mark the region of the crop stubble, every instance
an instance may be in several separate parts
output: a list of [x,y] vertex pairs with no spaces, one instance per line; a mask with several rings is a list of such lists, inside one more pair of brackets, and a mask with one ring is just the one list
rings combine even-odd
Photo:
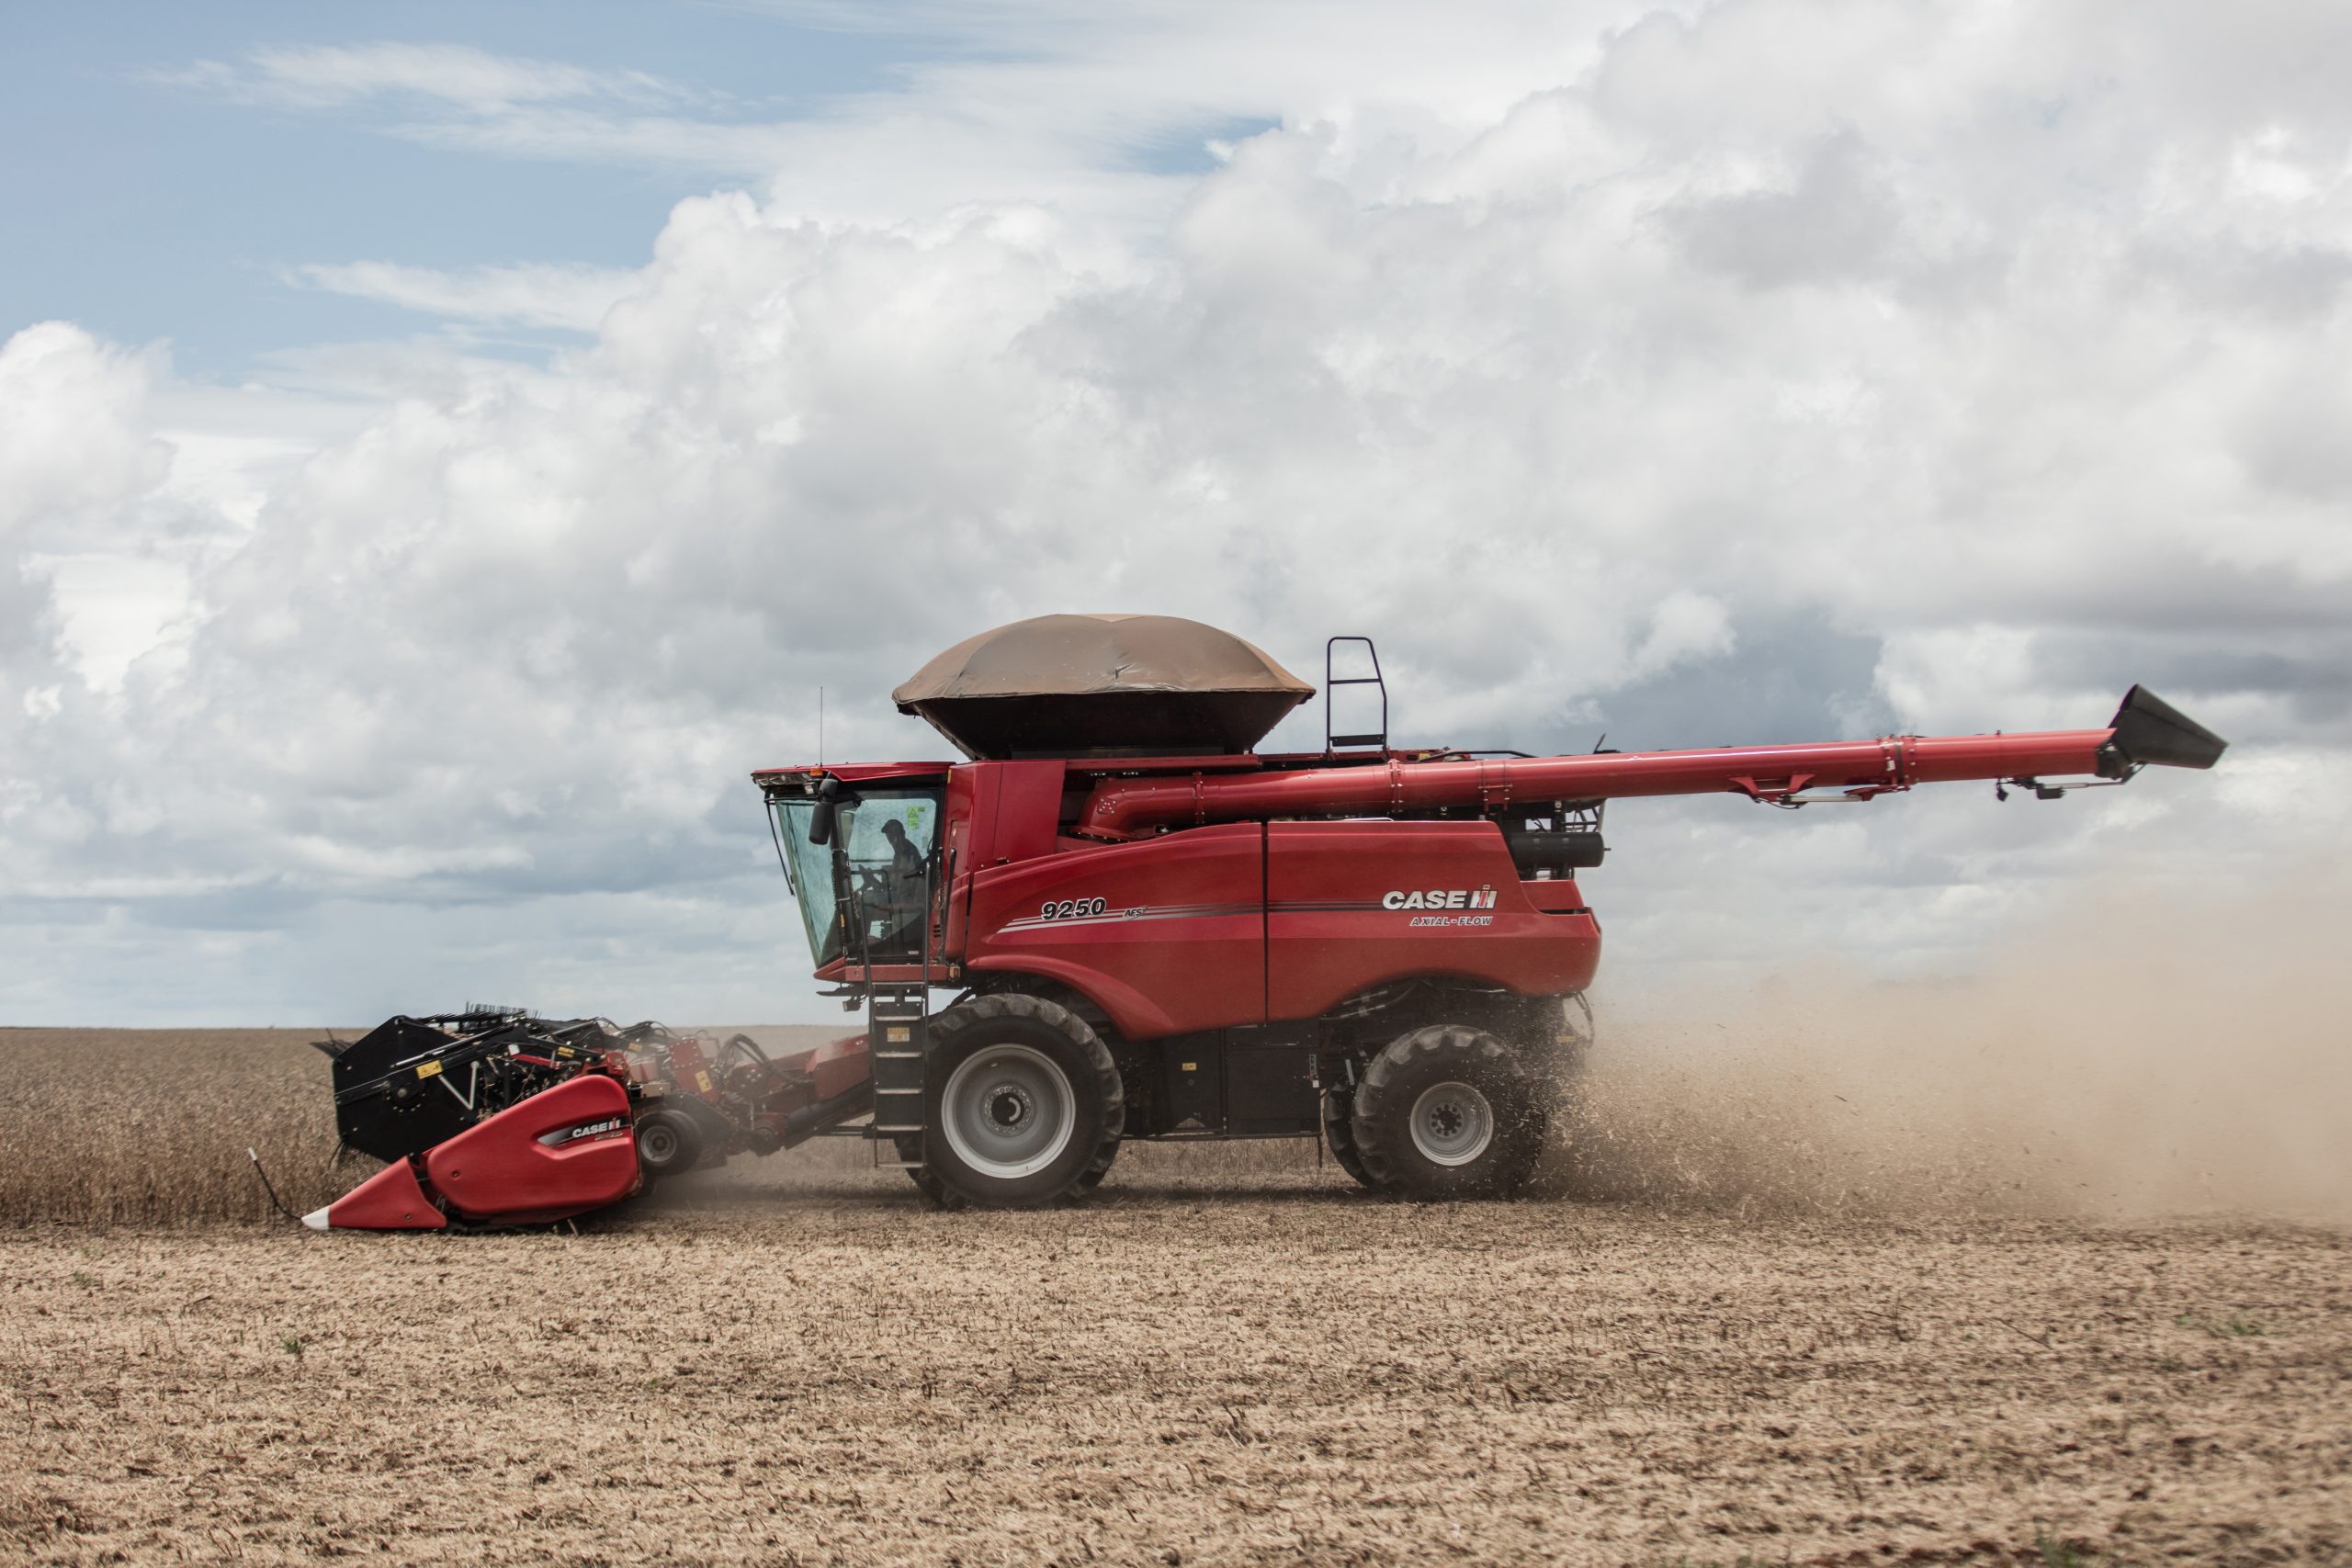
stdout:
[[947,1562],[1562,1561],[2013,1561],[2058,1538],[2117,1562],[2336,1560],[2347,1550],[2346,1247],[2335,1233],[2254,1226],[2114,1228],[2044,1223],[1738,1222],[1634,1207],[1376,1205],[1299,1179],[1262,1179],[1252,1191],[1204,1196],[1138,1191],[1058,1214],[935,1216],[897,1195],[767,1199],[639,1215],[571,1235],[368,1238],[252,1231],[19,1234],[7,1243],[9,1305],[0,1348],[12,1397],[0,1537],[36,1561],[395,1553],[409,1561]]
[[[359,1174],[327,1168],[321,1058],[277,1037],[49,1037],[0,1033],[17,1070],[0,1121],[8,1304],[0,1334],[0,1555],[56,1562],[380,1554],[424,1562],[983,1562],[2014,1561],[2076,1549],[2108,1562],[2340,1561],[2352,1552],[2352,1335],[2343,1231],[2220,1217],[2158,1223],[2004,1213],[1979,1195],[1892,1214],[1862,1188],[1710,1191],[1727,1166],[1682,1150],[1642,1199],[1411,1207],[1364,1201],[1300,1149],[1132,1151],[1094,1203],[1054,1213],[935,1215],[841,1144],[685,1184],[661,1203],[560,1235],[366,1238],[250,1225],[249,1126],[296,1203],[322,1201]],[[103,1108],[128,1076],[136,1091],[105,1126],[55,1114],[86,1094]],[[1661,1137],[1644,1122],[1613,1145],[1638,1154]]]

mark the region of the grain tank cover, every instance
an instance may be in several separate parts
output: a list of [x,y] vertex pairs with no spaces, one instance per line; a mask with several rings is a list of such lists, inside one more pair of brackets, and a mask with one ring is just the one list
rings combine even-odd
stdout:
[[1227,632],[1187,619],[1161,615],[1051,615],[1014,623],[971,637],[938,655],[892,694],[899,712],[921,716],[972,758],[1214,754],[1247,751],[1315,690],[1251,644]]

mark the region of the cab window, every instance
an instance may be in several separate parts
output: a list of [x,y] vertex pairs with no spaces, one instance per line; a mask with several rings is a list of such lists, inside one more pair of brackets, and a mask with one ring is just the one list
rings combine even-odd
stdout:
[[941,787],[876,787],[842,793],[833,803],[834,827],[830,844],[811,844],[808,835],[820,803],[813,797],[782,798],[774,803],[787,875],[797,902],[817,968],[842,957],[899,963],[920,958],[935,878],[935,852],[945,792]]

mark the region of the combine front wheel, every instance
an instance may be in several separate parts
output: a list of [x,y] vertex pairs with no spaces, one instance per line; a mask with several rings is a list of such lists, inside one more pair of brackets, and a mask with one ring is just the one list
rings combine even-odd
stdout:
[[895,1149],[906,1173],[928,1206],[935,1210],[949,1212],[959,1211],[966,1206],[962,1197],[944,1187],[936,1175],[922,1163],[922,1139],[910,1136],[902,1136],[894,1140]]
[[925,1171],[952,1194],[978,1207],[1012,1208],[1043,1206],[1083,1188],[1109,1168],[1124,1126],[1124,1090],[1112,1055],[1088,1023],[1057,1003],[1016,994],[982,997],[951,1008],[933,1021],[925,1122]]
[[1091,1190],[1100,1185],[1109,1172],[1117,1152],[1118,1143],[1114,1140],[1106,1152],[1100,1156],[1094,1165],[1080,1177],[1077,1189],[1081,1191]]
[[1326,1143],[1337,1164],[1360,1185],[1368,1188],[1376,1187],[1365,1166],[1356,1145],[1352,1121],[1355,1090],[1348,1086],[1332,1086],[1323,1091],[1322,1109]]
[[1395,1040],[1373,1060],[1357,1091],[1351,1123],[1356,1152],[1374,1190],[1415,1200],[1507,1196],[1523,1183],[1541,1152],[1546,1117],[1528,1074],[1509,1048],[1488,1032],[1461,1025],[1438,1025],[1411,1032]]

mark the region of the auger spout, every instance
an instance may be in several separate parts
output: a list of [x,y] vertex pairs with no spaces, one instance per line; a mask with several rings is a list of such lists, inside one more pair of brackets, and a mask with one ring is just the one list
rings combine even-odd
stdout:
[[1418,761],[1397,753],[1359,765],[1281,773],[1105,779],[1095,786],[1080,814],[1077,830],[1087,838],[1130,840],[1166,828],[1248,820],[1396,815],[1470,806],[1496,813],[1510,806],[1729,792],[1774,805],[1827,798],[1864,799],[1925,784],[1973,780],[2016,781],[2048,787],[2043,781],[2077,777],[2121,783],[2144,764],[2211,768],[2227,744],[2135,685],[2108,728],[2093,729],[1942,737],[1893,736],[1874,740],[1528,758]]

